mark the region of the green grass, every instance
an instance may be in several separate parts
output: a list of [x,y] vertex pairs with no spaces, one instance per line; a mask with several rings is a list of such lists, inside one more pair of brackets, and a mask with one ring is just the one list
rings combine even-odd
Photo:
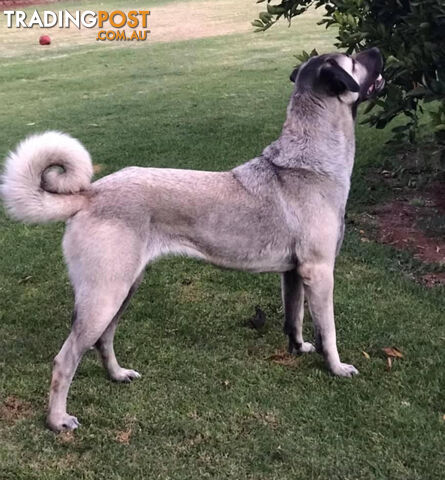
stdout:
[[[382,246],[361,242],[357,233],[350,229],[337,266],[335,300],[339,347],[343,360],[356,364],[362,375],[351,380],[332,378],[317,355],[300,357],[289,368],[272,362],[268,357],[285,346],[278,276],[223,271],[188,259],[165,259],[149,267],[144,282],[124,318],[116,336],[116,351],[123,365],[140,370],[144,377],[128,386],[109,383],[95,353],[87,354],[78,371],[69,396],[69,411],[78,416],[83,426],[72,436],[57,436],[45,429],[44,418],[52,359],[69,331],[72,296],[60,248],[63,225],[27,226],[13,223],[0,215],[0,479],[9,479],[277,479],[281,480],[334,479],[442,479],[445,466],[445,355],[444,290],[427,290],[413,282],[405,273],[409,257]],[[314,47],[329,51],[332,35],[314,27],[314,17],[302,19],[290,30],[283,26],[264,35],[240,34],[189,41],[120,48],[82,46],[75,52],[68,46],[64,57],[49,50],[33,60],[25,51],[5,61],[0,72],[0,153],[3,157],[25,134],[50,128],[66,131],[82,140],[107,173],[131,164],[150,166],[225,170],[256,155],[279,134],[291,88],[288,78],[297,51]],[[363,172],[383,159],[386,133],[359,126],[357,160],[350,207],[358,211],[370,198]],[[259,333],[244,326],[257,304],[267,313],[266,327]],[[387,372],[381,347],[397,346],[405,355]],[[24,406],[15,418],[8,418],[1,406],[12,395]],[[305,335],[312,337],[309,318]],[[128,445],[121,440],[131,431]]]

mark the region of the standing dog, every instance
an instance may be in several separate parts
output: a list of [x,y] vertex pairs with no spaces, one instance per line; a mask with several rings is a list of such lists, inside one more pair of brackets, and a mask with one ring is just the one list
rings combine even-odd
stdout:
[[75,301],[72,330],[54,361],[49,401],[48,426],[55,431],[75,429],[80,423],[66,411],[67,394],[76,369],[84,353],[93,346],[97,347],[110,377],[117,381],[129,381],[140,376],[136,371],[122,368],[117,361],[113,348],[113,339],[119,318],[141,280],[145,266],[156,258],[168,254],[182,254],[202,259],[219,266],[257,272],[277,272],[281,274],[285,319],[284,329],[289,338],[289,351],[312,352],[315,348],[303,340],[302,331],[305,294],[315,327],[316,349],[324,354],[327,365],[333,374],[348,377],[358,373],[354,366],[341,363],[337,349],[333,307],[334,263],[342,242],[344,227],[344,217],[355,153],[354,122],[358,104],[382,89],[384,82],[381,74],[383,63],[379,50],[374,48],[355,55],[329,54],[312,58],[292,73],[291,80],[295,82],[281,136],[258,157],[230,171],[214,172],[130,167],[91,183],[93,171],[89,154],[77,140],[59,132],[49,132],[27,138],[7,157],[0,194],[11,217],[27,222],[67,221],[63,249],[75,295]]

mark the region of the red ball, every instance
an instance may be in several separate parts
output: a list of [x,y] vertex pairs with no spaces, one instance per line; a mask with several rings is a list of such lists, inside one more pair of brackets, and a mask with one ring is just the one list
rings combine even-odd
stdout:
[[42,35],[39,40],[40,45],[49,45],[51,44],[51,40],[49,36],[47,35]]

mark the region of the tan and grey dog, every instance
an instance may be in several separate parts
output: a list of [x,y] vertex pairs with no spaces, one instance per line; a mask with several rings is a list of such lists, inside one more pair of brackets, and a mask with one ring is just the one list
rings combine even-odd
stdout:
[[353,56],[342,54],[328,54],[312,58],[290,76],[295,83],[281,136],[258,157],[230,171],[214,172],[130,167],[91,183],[93,171],[89,154],[77,140],[59,132],[49,132],[27,138],[7,157],[0,193],[11,217],[27,222],[67,221],[63,249],[75,295],[74,319],[71,332],[54,361],[47,422],[54,431],[75,429],[80,423],[66,411],[67,394],[76,369],[84,353],[93,346],[97,346],[111,379],[118,381],[129,381],[140,376],[136,371],[122,368],[117,361],[113,349],[113,337],[120,316],[140,282],[146,265],[161,255],[172,254],[189,255],[223,267],[258,272],[276,272],[281,274],[286,333],[289,337],[289,350],[297,352],[311,352],[316,349],[301,337],[305,294],[315,327],[317,350],[324,354],[327,365],[333,374],[347,377],[358,373],[354,366],[342,363],[337,350],[333,303],[334,271],[335,258],[342,243],[345,211],[354,159],[354,121],[358,104],[380,90],[384,83],[381,73],[383,62],[379,50],[374,48]]

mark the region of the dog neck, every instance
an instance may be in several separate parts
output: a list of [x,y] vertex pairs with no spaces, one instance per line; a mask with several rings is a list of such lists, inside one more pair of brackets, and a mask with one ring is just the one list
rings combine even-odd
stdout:
[[287,110],[287,116],[280,137],[263,151],[262,156],[275,165],[284,168],[303,168],[338,179],[349,184],[353,166],[355,151],[355,124],[350,105],[346,104],[336,97],[319,98],[313,95],[296,93],[292,97]]

